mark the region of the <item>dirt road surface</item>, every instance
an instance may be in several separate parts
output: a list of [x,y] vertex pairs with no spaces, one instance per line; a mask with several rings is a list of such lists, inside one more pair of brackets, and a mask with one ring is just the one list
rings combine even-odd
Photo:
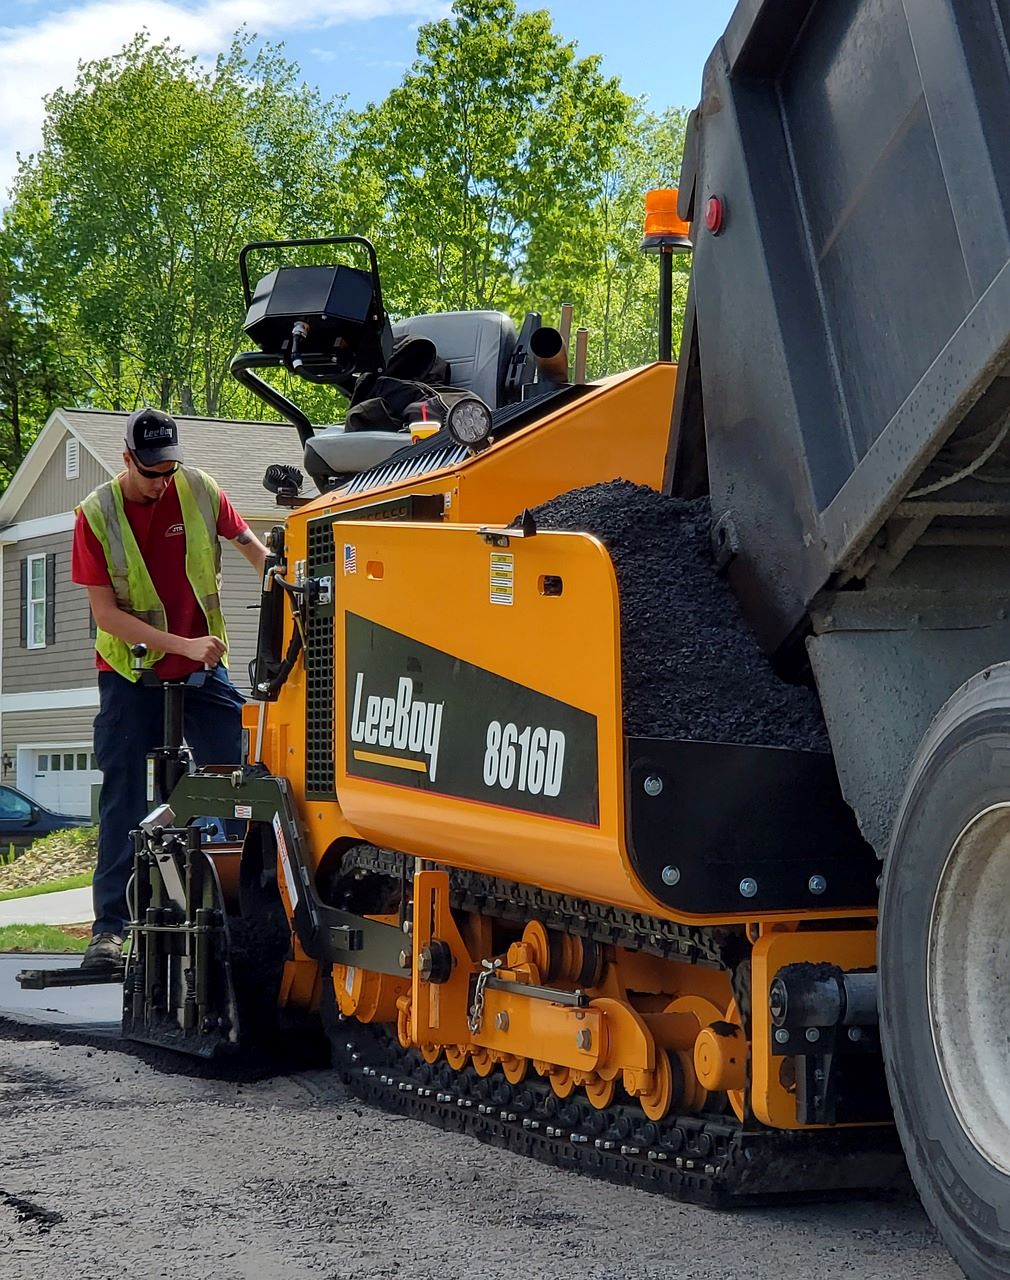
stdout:
[[716,1213],[571,1175],[371,1108],[349,1097],[326,1070],[242,1083],[168,1074],[129,1053],[94,1046],[58,1044],[42,1029],[0,1040],[0,1275],[5,1280],[112,1280],[125,1275],[176,1280],[362,1280],[461,1280],[465,1277],[576,1280],[747,1280],[751,1278],[956,1280],[961,1274],[945,1255],[916,1201],[900,1199]]

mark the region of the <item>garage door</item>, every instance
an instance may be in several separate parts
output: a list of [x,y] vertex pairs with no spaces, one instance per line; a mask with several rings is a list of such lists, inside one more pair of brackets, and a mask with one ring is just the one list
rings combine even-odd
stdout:
[[27,781],[31,784],[24,787],[39,803],[59,813],[86,815],[91,813],[91,789],[93,784],[101,782],[102,777],[90,748],[59,746],[47,748],[32,749]]

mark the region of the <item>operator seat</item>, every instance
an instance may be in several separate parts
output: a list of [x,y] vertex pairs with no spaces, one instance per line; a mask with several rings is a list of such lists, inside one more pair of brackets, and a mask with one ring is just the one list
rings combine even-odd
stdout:
[[[494,311],[457,311],[416,316],[398,322],[392,326],[394,338],[424,336],[434,342],[439,356],[449,364],[451,387],[472,391],[494,409],[503,401],[507,369],[517,341],[514,323],[508,315]],[[306,442],[304,460],[306,469],[321,490],[327,489],[336,478],[356,474],[379,465],[410,441],[404,431],[359,431],[345,433],[342,425],[321,428]]]

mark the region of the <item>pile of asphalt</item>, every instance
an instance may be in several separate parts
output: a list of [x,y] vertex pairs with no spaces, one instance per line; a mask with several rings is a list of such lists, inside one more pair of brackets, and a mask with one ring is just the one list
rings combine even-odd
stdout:
[[621,599],[622,682],[626,735],[783,747],[819,751],[830,750],[817,693],[813,689],[784,682],[775,673],[742,616],[732,591],[716,570],[709,545],[711,521],[708,498],[677,500],[622,480],[564,493],[532,511],[538,528],[587,532],[605,543],[615,568]]

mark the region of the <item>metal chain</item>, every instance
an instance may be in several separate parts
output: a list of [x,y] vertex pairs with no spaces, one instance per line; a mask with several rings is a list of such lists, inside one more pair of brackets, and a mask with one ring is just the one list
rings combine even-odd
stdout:
[[478,975],[476,980],[473,1003],[469,1011],[468,1026],[471,1033],[476,1035],[480,1030],[483,1018],[485,998],[484,989],[489,978],[501,967],[503,962],[500,957],[493,960],[481,959],[481,971]]
[[[715,930],[682,925],[670,921],[637,915],[617,908],[552,893],[529,886],[450,868],[454,907],[516,920],[535,917],[558,929],[571,929],[600,943],[640,949],[671,959],[691,963],[699,961],[717,968],[727,968]],[[403,856],[374,846],[357,845],[344,855],[342,873],[362,875],[370,872],[399,879],[406,861]]]

